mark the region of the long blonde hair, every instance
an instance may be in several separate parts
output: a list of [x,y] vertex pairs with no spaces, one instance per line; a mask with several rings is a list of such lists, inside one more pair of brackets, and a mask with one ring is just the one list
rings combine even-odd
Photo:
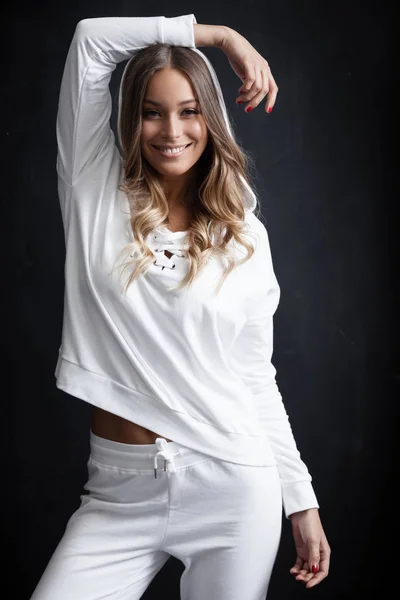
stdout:
[[[208,129],[208,143],[202,155],[196,164],[196,173],[187,192],[187,199],[191,205],[192,213],[187,242],[188,272],[176,288],[180,289],[191,284],[204,267],[212,253],[227,260],[217,292],[231,271],[238,265],[250,259],[254,252],[254,247],[246,241],[245,233],[243,197],[247,192],[241,176],[249,183],[249,167],[254,166],[250,154],[243,150],[229,132],[223,114],[215,85],[205,61],[192,48],[156,43],[139,50],[128,66],[121,89],[120,114],[119,124],[124,173],[123,184],[118,187],[128,196],[130,208],[130,223],[134,241],[125,245],[121,252],[128,252],[133,259],[123,263],[123,268],[134,267],[124,287],[125,292],[136,277],[143,275],[154,260],[154,254],[145,242],[147,235],[155,228],[165,224],[168,214],[168,203],[157,172],[142,155],[140,144],[144,96],[149,82],[154,73],[160,69],[171,68],[180,70],[189,78],[197,95],[201,111]],[[225,247],[232,240],[246,248],[247,255],[235,262],[230,251]]]

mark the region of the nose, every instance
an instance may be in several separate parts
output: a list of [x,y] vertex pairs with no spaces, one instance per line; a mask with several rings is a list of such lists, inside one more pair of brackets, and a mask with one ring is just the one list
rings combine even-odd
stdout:
[[178,117],[174,117],[174,115],[170,115],[172,116],[167,117],[163,120],[162,131],[162,136],[167,140],[171,140],[172,143],[176,140],[179,140],[182,135],[182,123],[180,122]]

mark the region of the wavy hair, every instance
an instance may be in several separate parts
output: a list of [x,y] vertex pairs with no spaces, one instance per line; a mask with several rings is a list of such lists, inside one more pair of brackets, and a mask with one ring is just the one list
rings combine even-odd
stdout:
[[[128,197],[130,209],[129,219],[134,241],[125,245],[120,252],[129,252],[128,261],[123,263],[123,268],[134,267],[124,288],[125,293],[135,278],[145,273],[156,256],[145,242],[147,235],[155,228],[167,223],[168,215],[168,203],[157,172],[142,155],[140,144],[144,96],[148,84],[154,73],[165,68],[178,69],[188,77],[195,91],[208,131],[208,143],[196,166],[195,174],[185,194],[191,210],[191,219],[185,246],[188,259],[188,272],[176,288],[180,289],[191,284],[204,267],[211,255],[216,255],[227,262],[218,286],[217,293],[228,275],[235,267],[250,259],[254,252],[254,246],[247,241],[245,235],[245,210],[242,198],[248,192],[240,176],[249,182],[249,171],[253,164],[252,156],[241,148],[228,131],[215,85],[210,72],[203,58],[190,48],[161,43],[156,43],[139,50],[128,66],[121,89],[120,134],[124,173],[123,184],[118,186]],[[234,241],[246,249],[247,255],[235,262],[227,245]]]

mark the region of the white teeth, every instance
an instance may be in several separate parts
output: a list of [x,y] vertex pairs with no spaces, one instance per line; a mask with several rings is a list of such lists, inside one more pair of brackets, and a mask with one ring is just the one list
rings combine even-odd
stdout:
[[181,152],[182,150],[186,148],[186,145],[185,145],[178,148],[171,149],[159,147],[155,147],[163,152],[164,152],[172,154]]

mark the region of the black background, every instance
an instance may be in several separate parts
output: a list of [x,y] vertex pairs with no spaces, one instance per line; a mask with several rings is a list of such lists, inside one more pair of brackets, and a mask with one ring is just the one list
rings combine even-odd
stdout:
[[[280,91],[273,112],[268,116],[261,105],[248,115],[234,103],[240,82],[220,49],[201,47],[216,68],[228,110],[233,115],[237,138],[256,160],[255,181],[268,227],[276,275],[281,287],[281,300],[275,318],[275,363],[277,379],[302,457],[309,468],[320,505],[320,516],[332,550],[330,577],[309,591],[288,573],[295,557],[290,521],[284,520],[282,538],[267,600],[313,597],[324,599],[355,599],[380,595],[397,574],[395,481],[398,471],[395,454],[397,389],[399,378],[397,332],[398,279],[396,165],[398,99],[394,92],[399,71],[393,35],[395,14],[388,3],[290,0],[230,2],[171,1],[166,8],[159,0],[142,3],[81,0],[68,2],[10,3],[2,8],[2,201],[1,236],[3,408],[2,413],[2,590],[12,600],[28,600],[61,536],[70,514],[77,508],[86,476],[91,405],[56,389],[54,373],[61,336],[64,276],[64,239],[56,185],[56,147],[55,126],[59,88],[66,55],[77,22],[83,18],[103,16],[173,16],[194,13],[198,23],[226,25],[240,32],[268,60]],[[172,557],[152,582],[143,598],[179,598],[179,578],[184,566]],[[112,75],[111,90],[115,107],[123,62]],[[110,124],[116,132],[115,111]]]

